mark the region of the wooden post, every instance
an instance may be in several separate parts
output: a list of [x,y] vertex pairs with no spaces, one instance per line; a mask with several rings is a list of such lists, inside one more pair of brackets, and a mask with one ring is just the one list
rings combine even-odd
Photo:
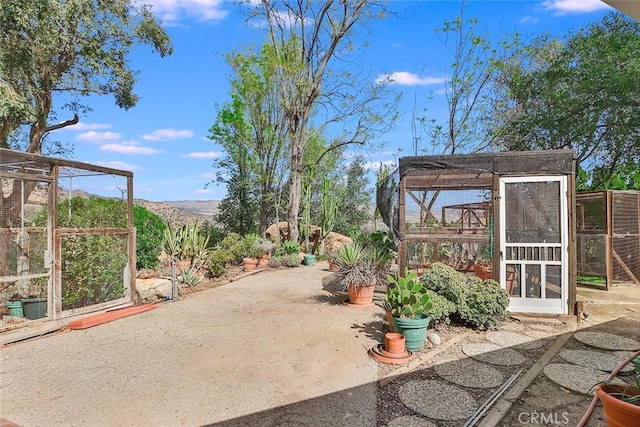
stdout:
[[613,225],[612,193],[611,191],[604,191],[603,194],[605,214],[605,258],[605,271],[606,277],[605,290],[609,291],[613,285]]
[[407,243],[405,238],[406,234],[406,194],[405,196],[406,188],[406,177],[401,175],[399,186],[399,232],[402,237],[398,249],[398,264],[399,270],[398,272],[399,276],[403,276],[406,270],[408,264],[407,259]]

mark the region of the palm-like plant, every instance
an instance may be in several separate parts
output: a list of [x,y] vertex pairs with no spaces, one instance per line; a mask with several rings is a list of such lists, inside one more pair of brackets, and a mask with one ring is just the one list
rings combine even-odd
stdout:
[[376,266],[369,251],[361,245],[357,243],[349,243],[336,251],[334,255],[334,260],[340,270],[337,273],[339,278],[337,290],[346,290],[350,286],[355,287],[372,285],[376,279]]

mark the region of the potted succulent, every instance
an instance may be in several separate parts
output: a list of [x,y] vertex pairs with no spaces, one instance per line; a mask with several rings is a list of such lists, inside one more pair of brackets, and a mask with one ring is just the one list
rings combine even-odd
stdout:
[[261,238],[256,245],[260,250],[261,252],[258,258],[258,267],[267,267],[269,263],[271,256],[272,252],[275,248],[275,244],[266,238]]
[[209,237],[200,232],[198,221],[194,223],[185,225],[176,230],[169,227],[164,231],[163,242],[163,249],[165,253],[171,257],[177,257],[179,268],[184,269],[199,263],[204,259],[208,252],[208,248]]
[[411,350],[419,350],[425,347],[427,329],[430,322],[429,311],[432,306],[427,290],[420,282],[417,273],[416,272],[406,273],[404,277],[388,277],[389,285],[387,289],[387,294],[383,305],[391,312],[391,318],[395,331],[404,335],[406,339],[406,347]]
[[[629,358],[634,368],[632,372],[631,383],[633,384],[607,381],[600,384],[596,387],[596,394],[602,403],[606,420],[608,426],[636,426],[640,425],[640,349]],[[621,375],[617,379],[624,379],[625,376]],[[618,369],[612,375],[614,378]]]
[[369,252],[361,245],[357,243],[349,243],[336,251],[334,259],[340,270],[336,273],[338,280],[337,290],[348,291],[350,303],[356,305],[369,305],[373,302],[373,298],[376,280],[376,269]]
[[242,240],[243,252],[243,256],[242,260],[244,271],[251,271],[256,269],[258,265],[258,258],[263,254],[263,250],[260,245],[261,239],[257,234],[252,233],[244,236]]

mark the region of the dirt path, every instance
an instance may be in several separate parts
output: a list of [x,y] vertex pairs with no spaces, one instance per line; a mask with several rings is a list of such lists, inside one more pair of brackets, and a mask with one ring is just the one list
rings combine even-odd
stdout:
[[155,310],[81,331],[72,331],[10,345],[0,350],[0,417],[24,426],[167,426],[236,425],[342,425],[375,426],[377,364],[366,356],[366,349],[376,342],[366,334],[357,332],[358,325],[374,323],[380,319],[379,308],[355,309],[334,304],[331,295],[322,289],[322,278],[328,274],[325,265],[264,272],[212,289],[193,294],[179,301],[166,303]]

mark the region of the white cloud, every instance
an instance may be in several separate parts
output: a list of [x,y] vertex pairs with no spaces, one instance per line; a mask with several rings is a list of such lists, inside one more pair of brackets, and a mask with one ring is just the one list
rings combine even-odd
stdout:
[[200,177],[210,180],[212,180],[216,178],[216,174],[212,172],[208,173],[205,173],[200,175]]
[[182,157],[186,158],[207,159],[212,159],[221,157],[223,153],[214,151],[210,151],[208,152],[194,152],[186,154],[183,154]]
[[108,167],[110,168],[131,171],[136,171],[141,169],[139,166],[133,165],[118,161],[111,161],[107,162],[94,162],[97,164],[104,167]]
[[81,131],[97,130],[110,128],[113,127],[109,124],[89,123],[82,122],[78,122],[77,124],[65,127],[64,130]]
[[371,170],[375,170],[377,171],[382,166],[388,166],[392,167],[392,168],[397,166],[396,161],[392,160],[384,160],[386,161],[382,161],[368,162],[363,165],[365,169]]
[[530,16],[526,16],[522,18],[521,18],[519,22],[521,24],[527,24],[527,23],[531,24],[535,24],[539,22],[538,18],[537,18]]
[[114,153],[123,154],[131,154],[150,155],[160,153],[160,151],[152,148],[140,146],[133,144],[128,144],[106,144],[100,146],[100,150]]
[[424,85],[441,84],[445,82],[445,77],[434,77],[430,76],[426,77],[420,77],[419,75],[407,72],[394,72],[389,74],[381,74],[375,79],[376,83],[380,83],[389,82],[390,84],[407,85]]
[[74,138],[78,141],[84,141],[94,143],[99,143],[105,141],[112,141],[121,139],[121,134],[114,132],[98,132],[91,130],[92,131],[85,132],[78,135]]
[[161,129],[151,132],[153,133],[143,135],[141,138],[150,141],[165,141],[184,138],[191,138],[193,135],[193,131],[189,130],[177,130],[168,128],[166,129]]
[[572,13],[576,14],[583,13],[587,13],[610,8],[611,7],[600,0],[546,0],[542,2],[542,7],[547,10],[555,12],[556,15],[563,15]]
[[211,190],[207,189],[199,189],[194,192],[197,194],[207,194],[211,193]]
[[157,15],[166,23],[171,24],[185,18],[193,18],[199,21],[214,21],[223,19],[229,14],[228,10],[223,10],[223,0],[145,0],[143,2],[152,6],[152,12]]

